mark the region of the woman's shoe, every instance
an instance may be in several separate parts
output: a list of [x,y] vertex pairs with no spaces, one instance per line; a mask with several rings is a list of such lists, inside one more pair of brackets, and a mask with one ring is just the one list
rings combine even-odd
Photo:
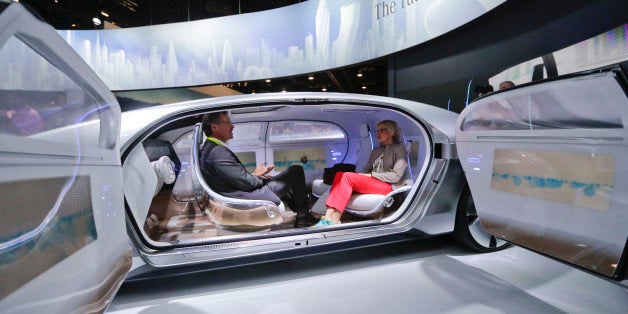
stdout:
[[317,223],[312,227],[321,227],[333,225],[338,224],[340,223],[334,223],[333,221],[323,218]]

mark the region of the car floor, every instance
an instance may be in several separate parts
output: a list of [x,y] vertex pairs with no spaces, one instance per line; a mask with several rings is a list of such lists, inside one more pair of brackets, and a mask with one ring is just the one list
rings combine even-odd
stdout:
[[203,273],[125,283],[105,312],[112,313],[392,313],[625,313],[628,308],[628,288],[619,283],[601,278],[515,246],[499,252],[482,254],[470,252],[457,245],[448,237],[437,237],[306,257],[242,267],[208,271]]
[[[192,200],[179,201],[173,196],[172,187],[166,185],[154,196],[143,227],[145,233],[151,240],[155,241],[175,243],[181,241],[235,234],[243,234],[243,232],[234,232],[218,228],[204,215],[200,211],[196,202]],[[268,233],[273,231],[294,229],[294,221],[287,222],[258,231],[255,233]],[[368,217],[359,217],[347,213],[343,218],[343,222],[347,223],[372,219]],[[390,214],[394,211],[386,209],[382,213],[383,217]],[[314,197],[310,203],[310,210],[316,199]],[[318,219],[321,216],[313,213],[314,217]],[[286,207],[286,210],[290,211],[290,207]]]

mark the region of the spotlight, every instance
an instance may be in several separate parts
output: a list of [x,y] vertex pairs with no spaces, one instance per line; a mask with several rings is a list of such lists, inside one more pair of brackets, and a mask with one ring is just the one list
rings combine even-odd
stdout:
[[357,75],[357,77],[361,77],[364,75],[360,72],[358,72]]
[[109,14],[103,10],[103,11],[100,12],[101,15],[105,17],[109,17]]
[[98,26],[102,24],[101,20],[99,18],[95,17],[92,20],[94,24],[94,25]]
[[308,80],[314,80],[314,76],[313,75],[309,75],[308,78]]
[[324,86],[322,89],[323,92],[326,92],[327,90],[326,86],[325,88]]
[[364,90],[367,88],[366,85],[362,85],[362,87],[360,87]]
[[270,83],[271,81],[271,79],[266,79],[265,81],[266,83]]

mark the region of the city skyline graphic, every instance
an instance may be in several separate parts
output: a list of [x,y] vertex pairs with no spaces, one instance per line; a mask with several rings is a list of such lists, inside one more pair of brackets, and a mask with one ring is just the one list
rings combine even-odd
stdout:
[[311,73],[349,65],[384,56],[429,40],[466,23],[494,8],[506,0],[435,0],[425,1],[411,0],[391,1],[357,0],[349,1],[312,0],[273,10],[204,20],[114,30],[62,30],[58,31],[110,88],[115,91],[217,84]]

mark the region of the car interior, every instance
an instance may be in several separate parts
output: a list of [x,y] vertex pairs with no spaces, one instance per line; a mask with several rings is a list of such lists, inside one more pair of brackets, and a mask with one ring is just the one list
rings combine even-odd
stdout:
[[[251,173],[259,163],[275,164],[273,175],[294,164],[304,167],[309,195],[310,213],[318,219],[325,211],[324,203],[330,186],[323,182],[324,169],[339,163],[354,164],[358,173],[365,166],[372,148],[377,145],[376,124],[384,119],[393,119],[400,126],[408,154],[407,184],[386,195],[355,194],[348,205],[341,228],[349,228],[365,223],[379,223],[397,218],[404,214],[403,202],[409,191],[419,184],[426,171],[431,153],[429,128],[405,114],[390,108],[361,105],[337,104],[305,105],[286,104],[262,107],[240,108],[227,110],[234,124],[234,138],[227,143]],[[123,163],[126,186],[138,189],[135,193],[125,193],[134,222],[147,241],[156,246],[195,244],[251,236],[291,234],[311,231],[312,227],[294,228],[295,213],[290,209],[289,199],[278,206],[271,202],[236,199],[223,196],[213,191],[200,174],[198,163],[199,152],[206,137],[200,127],[201,113],[185,116],[175,117],[150,132],[127,156]],[[174,182],[169,184],[163,182],[151,164],[159,161],[165,155],[170,160],[168,165],[176,175]]]

